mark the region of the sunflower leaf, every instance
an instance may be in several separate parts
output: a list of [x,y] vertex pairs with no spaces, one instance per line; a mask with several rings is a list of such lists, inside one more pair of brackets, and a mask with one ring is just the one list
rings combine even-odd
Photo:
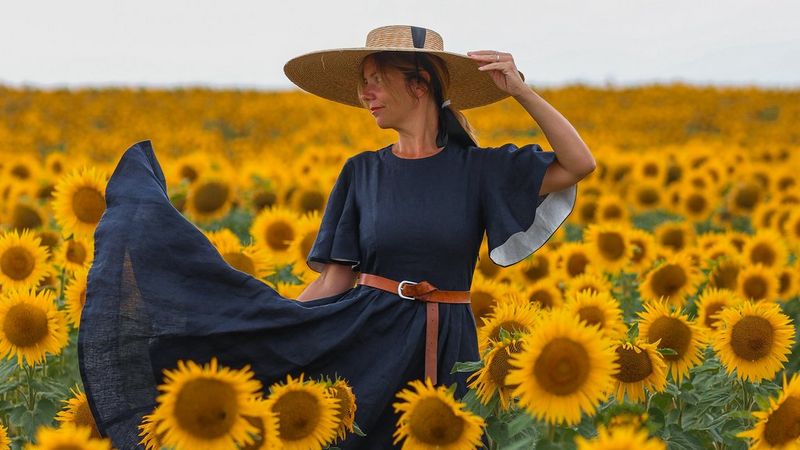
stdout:
[[353,433],[361,437],[365,437],[366,435],[360,428],[355,421],[354,423],[353,421]]

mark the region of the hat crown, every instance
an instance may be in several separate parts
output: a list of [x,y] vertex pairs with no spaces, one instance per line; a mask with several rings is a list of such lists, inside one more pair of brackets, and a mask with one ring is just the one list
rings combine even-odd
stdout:
[[392,25],[376,28],[369,32],[367,36],[366,43],[366,48],[394,48],[425,49],[430,50],[443,51],[443,39],[439,34],[432,30],[420,27],[401,25]]

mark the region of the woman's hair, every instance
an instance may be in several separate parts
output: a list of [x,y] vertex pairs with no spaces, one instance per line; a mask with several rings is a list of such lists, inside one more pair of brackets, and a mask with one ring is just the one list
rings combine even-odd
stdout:
[[[382,51],[368,55],[363,59],[359,67],[359,81],[357,88],[359,102],[366,108],[370,106],[362,99],[363,89],[362,76],[365,61],[370,57],[375,64],[378,71],[384,79],[387,68],[395,68],[403,74],[407,91],[414,99],[413,83],[416,82],[426,87],[437,108],[441,108],[441,103],[449,97],[450,76],[445,62],[437,56],[420,52]],[[446,107],[451,109],[461,126],[477,145],[476,131],[472,127],[465,116],[460,111],[450,105]],[[430,75],[430,83],[419,74],[424,71]],[[397,93],[390,90],[390,95],[396,98]]]

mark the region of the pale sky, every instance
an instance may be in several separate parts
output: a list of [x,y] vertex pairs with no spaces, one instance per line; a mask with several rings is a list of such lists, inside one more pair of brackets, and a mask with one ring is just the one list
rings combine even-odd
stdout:
[[6,1],[0,11],[0,84],[43,88],[97,86],[205,86],[221,88],[294,89],[283,73],[283,65],[291,57],[320,49],[363,46],[370,29],[390,24],[415,25],[432,29],[443,36],[445,50],[461,53],[471,50],[492,49],[511,53],[529,85],[546,87],[577,83],[620,86],[680,81],[688,84],[751,85],[778,88],[800,87],[800,2],[796,0],[740,0],[700,2],[696,0],[596,0],[500,1],[478,0],[441,1],[427,0],[381,1],[328,0],[322,1],[265,0],[257,1],[233,0],[43,1]]

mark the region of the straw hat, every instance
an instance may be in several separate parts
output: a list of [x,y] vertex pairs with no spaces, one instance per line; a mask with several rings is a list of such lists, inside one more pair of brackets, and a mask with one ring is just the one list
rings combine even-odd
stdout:
[[449,96],[453,107],[460,110],[472,108],[490,104],[508,97],[507,93],[498,88],[488,73],[479,70],[475,60],[465,55],[444,51],[443,39],[437,32],[426,28],[404,25],[392,25],[376,28],[368,33],[365,47],[332,49],[312,52],[291,59],[284,66],[285,75],[301,89],[324,98],[341,103],[362,108],[357,95],[357,85],[364,75],[358,72],[363,57],[381,51],[400,51],[428,53],[442,58],[446,63],[450,76]]

